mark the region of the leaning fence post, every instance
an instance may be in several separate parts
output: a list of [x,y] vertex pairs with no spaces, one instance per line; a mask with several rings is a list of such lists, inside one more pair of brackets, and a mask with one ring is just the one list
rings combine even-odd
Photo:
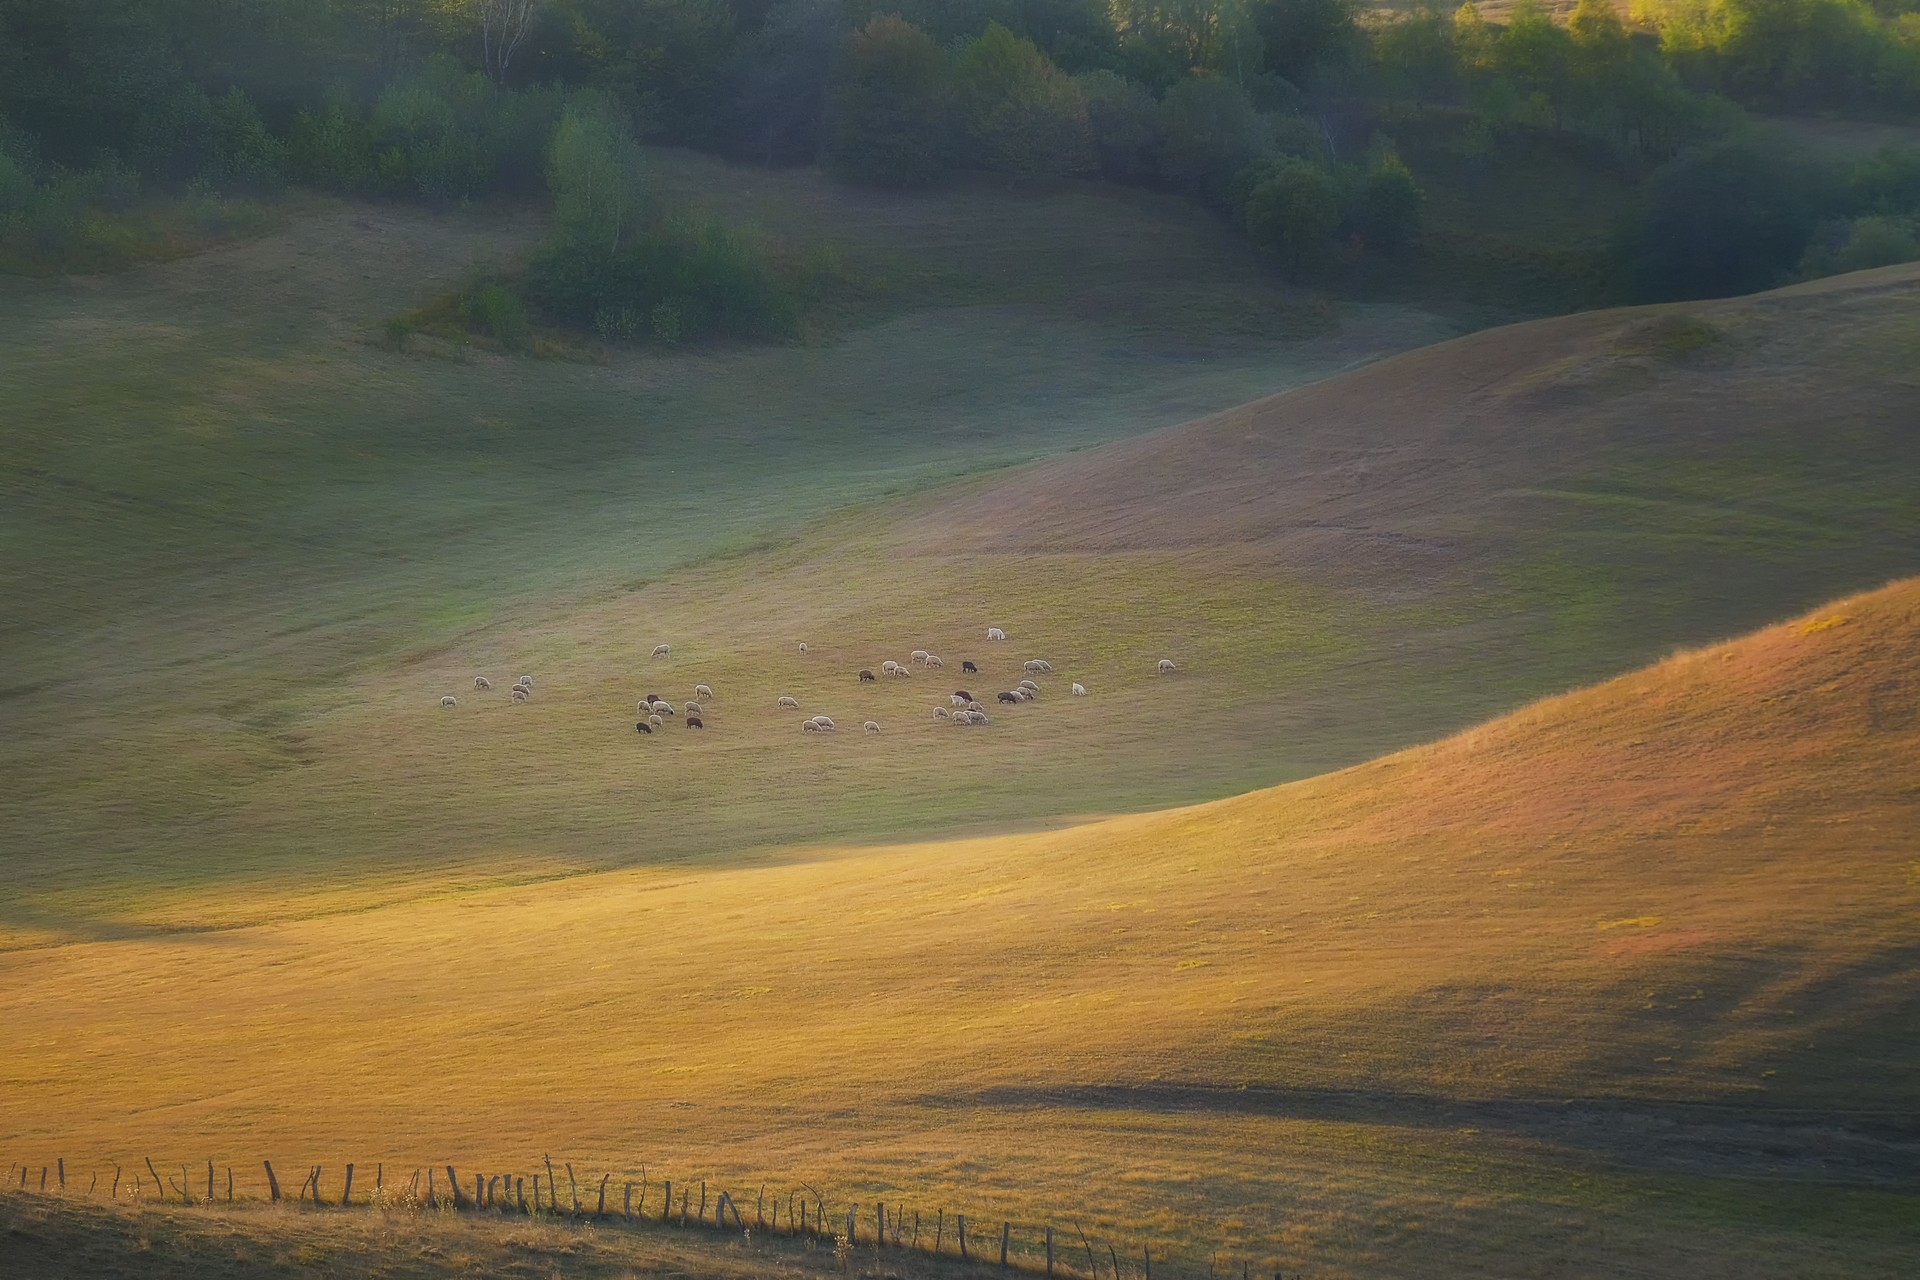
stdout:
[[1110,1261],[1112,1268],[1114,1280],[1119,1280],[1119,1271],[1117,1257],[1117,1251],[1110,1240],[1109,1248]]
[[1144,1280],[1151,1280],[1151,1264],[1150,1245],[1143,1244],[1143,1270]]
[[999,1265],[1003,1272],[1008,1266],[1008,1260],[1010,1240],[1010,1222],[1004,1222],[1000,1248]]
[[543,1155],[546,1166],[549,1190],[549,1212],[557,1212],[557,1187],[550,1155]]
[[164,1201],[164,1184],[154,1168],[150,1157],[145,1157],[145,1162],[156,1184],[156,1194]]
[[58,1188],[62,1193],[65,1189],[64,1158],[57,1158],[57,1166]]
[[[764,1183],[762,1183],[757,1196],[756,1209],[756,1227],[763,1230],[766,1226],[764,1211]],[[776,1208],[776,1220],[777,1218],[777,1206]]]
[[109,1197],[117,1200],[117,1188],[122,1175],[121,1165],[116,1164],[114,1177]]
[[354,1168],[353,1163],[349,1162],[345,1168],[345,1181],[340,1206],[345,1207],[350,1204],[350,1199]]
[[450,1191],[453,1202],[453,1206],[456,1211],[463,1207],[463,1198],[455,1170],[452,1165],[447,1165],[446,1169]]
[[[1076,1230],[1081,1238],[1089,1260],[1089,1269],[1095,1280],[1098,1280],[1097,1263],[1090,1243],[1082,1226],[1076,1221]],[[1243,1280],[1248,1279],[1243,1276]]]
[[[263,1160],[263,1164],[269,1184],[271,1201],[277,1203],[281,1198],[280,1188],[269,1161]],[[116,1188],[118,1177],[118,1167],[116,1167]]]
[[92,1175],[88,1194],[89,1198],[93,1197],[97,1190],[98,1173],[96,1170]]
[[912,1241],[910,1248],[917,1251],[919,1235],[920,1235],[920,1213],[917,1209],[914,1213],[914,1225]]
[[43,1166],[39,1181],[39,1190],[44,1193],[46,1189],[48,1176],[48,1168]]
[[663,1184],[665,1197],[663,1207],[661,1221],[664,1223],[670,1219],[672,1207],[672,1184],[670,1179],[664,1179]]
[[383,1162],[377,1162],[376,1167],[376,1194],[380,1193],[383,1189]]
[[609,1173],[604,1175],[599,1189],[598,1204],[595,1215],[596,1218],[604,1218],[605,1210],[606,1188],[611,1175]]
[[632,1182],[626,1182],[624,1186],[623,1207],[622,1211],[623,1219],[632,1219],[632,1207],[631,1203],[633,1186]]
[[1051,1277],[1054,1273],[1053,1229],[1050,1225],[1045,1228],[1045,1242],[1046,1274]]
[[963,1261],[967,1260],[966,1226],[964,1214],[956,1214],[957,1228],[957,1238],[960,1256]]
[[937,1222],[936,1237],[933,1247],[933,1252],[936,1256],[940,1253],[944,1230],[944,1207],[939,1212]]
[[475,1173],[475,1188],[473,1206],[477,1211],[483,1207],[486,1184],[483,1174]]

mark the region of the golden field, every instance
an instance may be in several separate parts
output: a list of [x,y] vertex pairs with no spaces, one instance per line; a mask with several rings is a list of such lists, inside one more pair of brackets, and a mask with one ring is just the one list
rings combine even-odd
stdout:
[[833,1204],[887,1199],[1156,1245],[1196,1269],[1214,1247],[1263,1269],[1309,1267],[1317,1274],[1597,1274],[1616,1253],[1651,1271],[1744,1276],[1766,1260],[1792,1274],[1898,1275],[1914,1255],[1911,1113],[1920,1084],[1912,942],[1919,919],[1920,581],[1910,580],[1369,764],[1225,801],[1048,832],[890,847],[770,851],[730,867],[630,870],[450,896],[323,918],[13,953],[0,980],[0,1011],[14,1048],[0,1065],[6,1149],[63,1154],[71,1169],[137,1162],[436,1165],[531,1173],[545,1151],[620,1178],[707,1178],[732,1189],[822,1187]]

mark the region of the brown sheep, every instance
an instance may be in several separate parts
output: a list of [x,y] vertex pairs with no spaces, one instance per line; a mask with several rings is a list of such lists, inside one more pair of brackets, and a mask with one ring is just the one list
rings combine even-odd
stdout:
[[858,676],[860,682],[874,682],[876,679],[875,674],[869,669],[863,669],[859,671]]

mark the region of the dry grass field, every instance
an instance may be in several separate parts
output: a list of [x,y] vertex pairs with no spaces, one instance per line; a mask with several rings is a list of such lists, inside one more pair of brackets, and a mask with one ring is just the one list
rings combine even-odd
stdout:
[[1097,1241],[1154,1242],[1172,1272],[1201,1274],[1209,1256],[1322,1275],[1907,1275],[1920,1247],[1916,937],[1920,884],[1911,833],[1920,828],[1920,580],[1910,580],[1375,762],[1236,799],[1049,832],[892,847],[790,850],[729,867],[612,872],[303,921],[15,953],[0,976],[6,1149],[36,1166],[60,1148],[71,1171],[136,1161],[421,1166],[532,1173],[549,1150],[589,1172],[816,1191],[837,1205],[887,1199],[991,1222],[1081,1224]]

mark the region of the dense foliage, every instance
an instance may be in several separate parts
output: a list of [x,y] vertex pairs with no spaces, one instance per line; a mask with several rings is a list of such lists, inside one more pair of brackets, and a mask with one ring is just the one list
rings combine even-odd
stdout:
[[[787,323],[746,261],[769,256],[738,231],[688,225],[646,202],[638,140],[702,147],[765,163],[821,163],[849,182],[916,189],[963,168],[1035,178],[1087,175],[1183,192],[1222,211],[1291,274],[1310,279],[1419,256],[1436,182],[1457,202],[1487,198],[1503,166],[1573,164],[1632,193],[1605,255],[1573,247],[1549,270],[1588,281],[1567,300],[1721,292],[1907,253],[1920,212],[1919,162],[1895,152],[1852,173],[1809,165],[1742,140],[1742,107],[1920,116],[1920,0],[1639,0],[1626,21],[1607,0],[1582,0],[1563,22],[1525,1],[1497,25],[1468,5],[1366,15],[1346,0],[264,0],[0,0],[0,260],[80,263],[101,255],[152,192],[195,203],[210,224],[245,219],[246,202],[285,184],[436,203],[552,193],[558,230],[532,276],[534,305],[603,331],[731,332]],[[713,306],[694,301],[692,279],[712,281]]]

